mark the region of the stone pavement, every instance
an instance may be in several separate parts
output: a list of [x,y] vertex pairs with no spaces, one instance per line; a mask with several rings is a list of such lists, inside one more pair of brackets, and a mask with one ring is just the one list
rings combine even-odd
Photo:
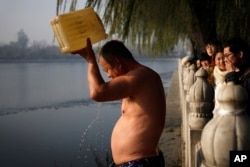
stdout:
[[163,131],[162,135],[160,139],[159,145],[164,155],[165,159],[165,167],[181,167],[182,165],[182,146],[183,148],[181,133],[181,111],[179,83],[179,79],[178,70],[176,70],[173,74],[171,79],[171,83],[169,88],[166,100],[167,102],[167,107],[166,118],[165,127]]

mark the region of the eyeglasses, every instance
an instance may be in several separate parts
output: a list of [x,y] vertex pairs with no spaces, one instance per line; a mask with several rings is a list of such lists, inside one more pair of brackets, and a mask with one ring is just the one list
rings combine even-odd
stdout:
[[230,56],[234,54],[232,53],[228,53],[230,54],[224,54],[223,57],[224,59],[229,57]]

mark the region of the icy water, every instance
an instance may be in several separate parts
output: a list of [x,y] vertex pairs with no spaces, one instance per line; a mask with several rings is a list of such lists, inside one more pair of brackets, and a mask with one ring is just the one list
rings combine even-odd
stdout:
[[[120,115],[120,101],[101,103],[94,102],[89,97],[86,72],[87,64],[83,61],[72,61],[68,62],[40,62],[18,63],[0,63],[0,167],[91,167],[106,166],[107,162],[111,160],[110,145],[110,138],[113,126]],[[169,86],[170,81],[173,71],[177,69],[177,60],[163,58],[153,59],[139,58],[139,62],[150,67],[160,74],[163,82],[166,94]],[[103,73],[105,80],[107,79]]]

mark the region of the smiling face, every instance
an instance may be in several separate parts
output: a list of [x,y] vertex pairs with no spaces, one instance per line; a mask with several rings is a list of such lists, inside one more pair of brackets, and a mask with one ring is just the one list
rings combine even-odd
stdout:
[[223,52],[218,52],[217,54],[216,52],[215,60],[215,64],[221,71],[225,71],[226,70],[225,65]]
[[229,47],[225,47],[224,50],[224,60],[226,64],[232,64],[237,67],[238,67],[239,61],[239,60],[238,56],[231,52]]

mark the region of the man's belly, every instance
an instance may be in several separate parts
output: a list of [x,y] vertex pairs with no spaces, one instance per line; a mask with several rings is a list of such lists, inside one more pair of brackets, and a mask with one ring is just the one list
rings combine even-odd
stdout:
[[160,135],[160,133],[154,133],[154,131],[147,128],[147,126],[144,126],[143,121],[141,122],[135,122],[121,116],[114,127],[111,139],[111,146],[113,159],[115,163],[119,165],[120,164],[133,160],[148,157],[156,156],[157,154],[157,146]]

